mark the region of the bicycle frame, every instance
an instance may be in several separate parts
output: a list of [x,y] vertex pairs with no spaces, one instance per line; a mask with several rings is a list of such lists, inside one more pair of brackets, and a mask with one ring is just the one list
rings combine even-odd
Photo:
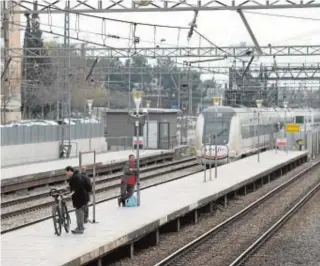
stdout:
[[65,211],[63,207],[65,205],[66,207],[66,202],[64,201],[63,194],[58,194],[58,195],[54,197],[56,205],[63,219],[62,220],[62,224],[66,223],[65,222],[64,215],[64,211]]

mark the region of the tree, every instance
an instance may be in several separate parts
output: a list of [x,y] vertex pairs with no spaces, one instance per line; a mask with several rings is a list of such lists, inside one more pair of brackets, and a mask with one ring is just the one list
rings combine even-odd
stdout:
[[8,80],[9,79],[5,79],[4,83],[3,81],[3,86],[1,89],[1,121],[5,123],[7,120],[7,111],[8,105],[10,101],[12,98],[12,93],[10,83]]
[[[32,13],[32,19],[30,19],[30,14],[26,13],[27,24],[25,32],[24,43],[24,54],[22,76],[24,81],[22,85],[22,110],[25,118],[27,116],[37,117],[40,113],[44,114],[44,108],[49,110],[49,104],[45,101],[50,98],[43,99],[43,90],[52,85],[56,75],[51,70],[51,60],[47,58],[38,57],[42,55],[47,55],[47,52],[44,46],[42,38],[42,31],[40,30],[40,26],[38,13]],[[33,50],[29,48],[37,48],[37,50]],[[34,8],[36,11],[36,2]]]

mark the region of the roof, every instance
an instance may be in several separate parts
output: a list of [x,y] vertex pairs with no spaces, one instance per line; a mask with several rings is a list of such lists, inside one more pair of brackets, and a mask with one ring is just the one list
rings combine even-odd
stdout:
[[[149,112],[147,113],[158,114],[165,114],[163,113],[170,114],[177,114],[181,112],[181,110],[179,109],[173,109],[155,108],[143,108],[139,110],[145,110],[145,109]],[[109,109],[103,109],[102,112],[111,113],[123,113],[123,114],[127,113],[127,114],[129,113],[129,109]],[[130,109],[131,110],[133,111],[135,109]]]

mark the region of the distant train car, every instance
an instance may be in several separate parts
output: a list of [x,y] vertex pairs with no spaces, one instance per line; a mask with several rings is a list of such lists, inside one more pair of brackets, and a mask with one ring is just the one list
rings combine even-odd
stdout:
[[[199,163],[204,164],[215,163],[215,150],[217,147],[217,160],[218,164],[223,164],[246,156],[255,153],[259,150],[264,150],[270,147],[274,144],[276,138],[280,138],[284,136],[284,127],[285,123],[294,123],[299,122],[302,131],[306,130],[309,131],[311,126],[320,121],[320,111],[312,109],[291,109],[259,108],[235,108],[223,106],[213,107],[206,108],[198,117],[196,125],[196,153]],[[305,125],[299,121],[295,121],[301,116],[305,117]]]

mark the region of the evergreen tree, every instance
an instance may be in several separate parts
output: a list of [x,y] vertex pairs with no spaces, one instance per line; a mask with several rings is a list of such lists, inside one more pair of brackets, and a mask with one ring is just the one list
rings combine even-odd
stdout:
[[40,29],[39,17],[38,13],[33,13],[30,20],[30,14],[26,13],[25,16],[27,20],[27,24],[25,32],[23,49],[24,48],[22,68],[22,75],[23,79],[22,88],[22,111],[25,117],[38,117],[42,113],[48,113],[49,107],[43,95],[45,95],[44,91],[52,84],[55,77],[51,70],[51,60],[47,58],[40,58],[48,53],[44,47],[42,37],[42,32]]

